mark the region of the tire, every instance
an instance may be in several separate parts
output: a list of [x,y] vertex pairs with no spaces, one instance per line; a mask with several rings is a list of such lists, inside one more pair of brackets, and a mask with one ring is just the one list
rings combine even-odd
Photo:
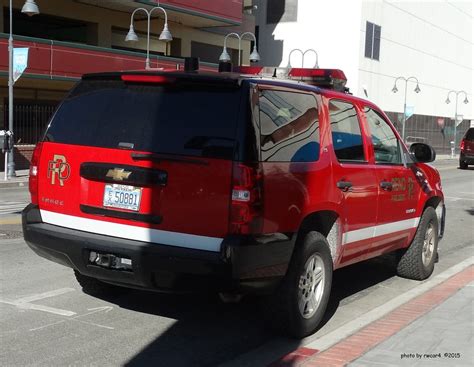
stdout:
[[94,278],[86,276],[82,274],[75,269],[74,272],[76,279],[82,288],[83,292],[92,296],[115,296],[126,292],[128,288],[125,288],[106,283]]
[[315,332],[325,313],[331,291],[333,264],[327,240],[322,234],[313,231],[306,234],[303,240],[296,248],[287,273],[282,283],[275,293],[264,301],[265,318],[273,329],[288,336],[296,338],[303,338]]
[[465,162],[461,160],[459,162],[459,168],[462,169],[466,169],[468,168],[468,164]]
[[438,220],[435,209],[431,207],[427,207],[422,216],[414,238],[409,248],[402,255],[397,265],[397,274],[402,277],[415,280],[423,280],[427,278],[432,274],[437,257],[438,239]]

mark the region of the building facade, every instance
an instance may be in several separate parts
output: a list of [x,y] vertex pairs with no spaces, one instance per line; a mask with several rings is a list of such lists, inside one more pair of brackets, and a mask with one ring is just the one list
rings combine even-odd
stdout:
[[[428,141],[439,152],[448,152],[454,137],[454,121],[456,98],[451,92],[449,104],[445,103],[450,90],[466,91],[468,103],[464,105],[465,96],[462,92],[458,97],[458,116],[457,143],[473,119],[473,3],[469,1],[402,1],[376,0],[372,1],[350,0],[258,0],[256,20],[259,37],[259,51],[266,64],[300,67],[302,61],[299,52],[293,52],[289,61],[290,51],[296,48],[303,50],[314,49],[317,53],[319,66],[323,68],[338,68],[344,71],[348,79],[348,86],[353,94],[373,101],[387,113],[398,129],[402,130],[405,84],[402,80],[397,81],[397,93],[392,92],[397,77],[416,77],[419,82],[419,93],[415,92],[416,82],[407,82],[407,119],[405,136],[410,140]],[[304,67],[313,67],[316,60],[314,53],[308,52],[305,56]]]
[[[150,44],[151,68],[176,68],[183,63],[184,57],[200,57],[202,68],[212,70],[217,68],[218,59],[223,47],[225,35],[230,32],[254,31],[254,17],[245,9],[251,5],[251,0],[163,0],[159,1],[145,0],[36,0],[41,14],[30,17],[20,12],[25,0],[13,0],[13,21],[14,47],[29,47],[28,67],[14,86],[14,130],[18,156],[16,156],[17,169],[27,167],[29,155],[44,130],[48,120],[58,104],[77,81],[82,74],[93,72],[145,69],[147,18],[143,12],[137,12],[134,18],[134,28],[139,38],[139,42],[126,42],[125,38],[129,29],[131,14],[138,7],[149,9],[158,5],[167,11],[169,28],[174,39],[167,44],[158,39],[164,24],[163,12],[153,12],[151,23],[151,40]],[[8,129],[8,40],[10,23],[9,18],[9,0],[0,0],[0,129]],[[238,57],[238,39],[230,37],[227,42],[227,47],[235,64]],[[241,53],[243,65],[248,63],[251,43],[248,39],[243,39]]]

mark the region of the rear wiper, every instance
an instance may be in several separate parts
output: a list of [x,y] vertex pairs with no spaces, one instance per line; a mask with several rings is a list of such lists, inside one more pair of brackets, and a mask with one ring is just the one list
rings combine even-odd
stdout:
[[164,161],[173,162],[179,162],[192,164],[203,165],[209,165],[208,161],[202,160],[183,157],[171,156],[165,156],[161,154],[151,153],[131,153],[131,159],[139,161],[147,161],[160,162]]

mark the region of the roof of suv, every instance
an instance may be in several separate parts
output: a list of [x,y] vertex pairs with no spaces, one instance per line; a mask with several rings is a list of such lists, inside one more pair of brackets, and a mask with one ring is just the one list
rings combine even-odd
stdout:
[[220,83],[224,83],[229,85],[238,84],[245,80],[252,81],[261,84],[273,85],[301,90],[316,92],[323,94],[329,97],[361,102],[376,108],[375,104],[367,100],[354,96],[351,94],[309,84],[298,80],[275,78],[251,75],[234,72],[220,72],[198,71],[191,72],[187,71],[170,69],[162,69],[164,70],[142,71],[137,71],[107,72],[86,74],[82,76],[82,80],[103,79],[120,79],[125,75],[140,77],[140,76],[152,78],[158,76],[165,76],[171,79],[186,79],[192,81],[198,81]]

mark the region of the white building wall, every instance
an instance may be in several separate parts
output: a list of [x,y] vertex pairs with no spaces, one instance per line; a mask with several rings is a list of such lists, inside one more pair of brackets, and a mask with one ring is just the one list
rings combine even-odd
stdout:
[[[420,82],[421,93],[417,94],[413,91],[416,84],[408,83],[407,106],[414,106],[415,114],[450,117],[454,117],[455,101],[447,106],[445,102],[449,90],[466,90],[470,104],[463,104],[464,96],[460,99],[458,113],[463,114],[465,118],[473,119],[473,30],[472,25],[473,9],[472,2],[442,1],[363,1],[359,43],[359,87],[356,94],[363,96],[363,85],[367,86],[369,98],[386,111],[403,112],[404,83],[397,82],[398,93],[391,92],[396,77],[401,76],[407,77],[416,76]],[[380,61],[368,59],[364,57],[365,46],[366,20],[381,26]]]
[[[414,93],[415,84],[408,83],[407,106],[414,106],[415,114],[453,118],[455,103],[444,104],[449,90],[466,90],[470,104],[464,105],[461,96],[457,111],[467,119],[474,119],[473,74],[473,1],[399,1],[377,0],[372,1],[350,0],[298,0],[298,22],[285,22],[274,25],[266,24],[266,16],[267,0],[258,0],[257,22],[260,36],[259,51],[262,57],[261,64],[287,66],[289,52],[295,48],[306,49],[313,48],[318,52],[320,68],[341,68],[348,78],[348,86],[355,95],[365,98],[364,86],[368,93],[368,97],[386,111],[403,112],[404,84],[398,83],[399,92],[395,94],[391,92],[396,76],[416,76],[420,82],[421,93]],[[366,20],[381,26],[380,61],[364,58]],[[312,54],[307,54],[304,67],[312,67],[314,60]],[[300,56],[294,53],[292,59],[292,66],[301,66]]]
[[[319,66],[325,68],[336,68],[344,71],[348,79],[347,86],[352,89],[357,88],[358,80],[359,34],[358,30],[361,23],[361,0],[298,0],[298,21],[280,23],[276,25],[266,24],[266,17],[267,1],[271,2],[273,0],[260,0],[258,5],[257,20],[259,27],[259,51],[262,57],[261,64],[271,66],[286,66],[288,62],[288,57],[291,50],[297,48],[304,50],[311,49],[316,50],[319,56]],[[292,66],[301,68],[301,55],[295,52],[292,56]],[[305,67],[313,67],[315,59],[312,53],[307,53],[305,57]]]

